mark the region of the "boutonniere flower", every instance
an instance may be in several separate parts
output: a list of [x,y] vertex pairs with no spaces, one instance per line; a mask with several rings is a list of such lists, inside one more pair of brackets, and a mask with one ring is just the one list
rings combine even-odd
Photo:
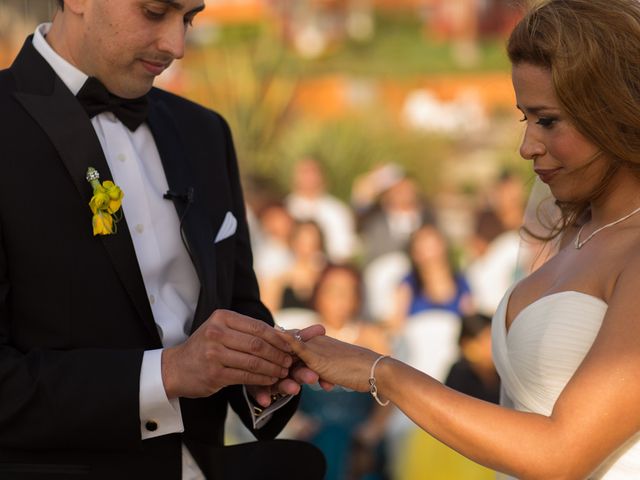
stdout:
[[87,171],[86,178],[93,189],[93,195],[89,203],[90,208],[93,214],[92,224],[94,235],[108,235],[116,232],[116,224],[122,217],[121,205],[124,194],[120,188],[111,181],[105,181],[100,184],[98,171],[94,167],[89,167]]

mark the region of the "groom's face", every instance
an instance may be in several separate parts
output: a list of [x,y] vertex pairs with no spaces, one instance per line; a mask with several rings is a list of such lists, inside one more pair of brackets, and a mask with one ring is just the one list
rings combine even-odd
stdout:
[[99,78],[111,92],[122,97],[133,98],[147,93],[151,87],[156,76],[163,72],[174,60],[183,57],[186,31],[195,17],[204,7],[203,0],[84,0],[80,5],[81,37],[77,47],[75,63],[87,74]]

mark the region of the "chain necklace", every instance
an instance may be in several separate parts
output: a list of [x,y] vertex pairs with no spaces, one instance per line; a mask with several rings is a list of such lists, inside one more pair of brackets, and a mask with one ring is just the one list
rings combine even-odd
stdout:
[[613,226],[629,218],[639,212],[640,212],[640,207],[626,215],[620,218],[597,229],[593,232],[584,240],[580,242],[580,237],[582,233],[583,229],[585,225],[580,228],[577,234],[575,239],[574,246],[576,249],[580,249],[590,240],[598,233],[605,229]]

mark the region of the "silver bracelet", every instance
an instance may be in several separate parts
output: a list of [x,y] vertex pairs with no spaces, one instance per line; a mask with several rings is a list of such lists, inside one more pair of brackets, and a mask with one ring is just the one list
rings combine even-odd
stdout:
[[379,399],[375,376],[375,368],[382,359],[390,357],[387,355],[380,355],[375,361],[371,367],[369,379],[370,391],[371,394],[378,404],[384,407],[389,404],[389,399],[383,402]]

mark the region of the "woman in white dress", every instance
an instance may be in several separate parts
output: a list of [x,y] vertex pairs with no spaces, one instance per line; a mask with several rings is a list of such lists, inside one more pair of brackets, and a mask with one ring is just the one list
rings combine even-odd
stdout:
[[561,221],[548,234],[559,242],[559,252],[528,277],[509,289],[493,320],[494,358],[503,383],[502,407],[487,403],[448,389],[434,379],[394,359],[323,336],[306,341],[312,334],[304,331],[288,340],[296,354],[322,377],[327,388],[335,383],[360,391],[370,391],[379,401],[390,400],[428,433],[474,461],[517,478],[538,479],[640,479],[640,213],[640,3],[636,0],[554,0],[539,2],[514,29],[508,44],[518,108],[523,112],[526,128],[520,155],[530,161],[540,180],[548,185],[562,213]]

